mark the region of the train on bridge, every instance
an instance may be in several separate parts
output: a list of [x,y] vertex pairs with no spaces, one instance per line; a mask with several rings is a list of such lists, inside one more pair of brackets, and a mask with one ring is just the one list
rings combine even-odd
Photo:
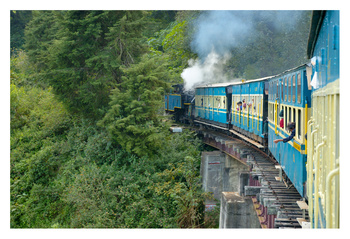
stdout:
[[285,174],[308,204],[311,228],[339,228],[339,60],[339,11],[313,11],[307,50],[307,55],[311,62],[273,76],[257,79],[215,84],[206,84],[195,87],[194,96],[184,92],[182,85],[175,85],[173,91],[165,95],[165,111],[174,114],[176,120],[181,120],[217,130],[240,137],[269,153],[279,163]]

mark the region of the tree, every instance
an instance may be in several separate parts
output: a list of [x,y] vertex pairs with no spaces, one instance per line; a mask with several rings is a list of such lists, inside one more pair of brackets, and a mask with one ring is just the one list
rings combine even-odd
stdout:
[[21,50],[23,49],[24,39],[24,30],[27,23],[31,20],[32,16],[32,11],[24,10],[26,11],[18,11],[12,10],[14,11],[10,11],[10,44],[11,50],[15,51],[17,50]]
[[164,179],[164,181],[160,182],[155,185],[155,191],[159,194],[164,194],[176,203],[176,208],[177,208],[175,217],[178,225],[181,228],[200,228],[204,222],[204,204],[205,198],[210,198],[210,193],[206,193],[201,190],[200,178],[198,173],[199,171],[198,164],[195,158],[188,156],[180,163],[176,164],[170,164],[170,169],[167,169],[156,175]]
[[26,48],[30,60],[38,71],[53,88],[54,92],[68,107],[71,112],[78,113],[90,118],[97,119],[101,118],[105,112],[104,110],[108,105],[110,90],[114,88],[121,80],[122,73],[119,68],[137,62],[138,57],[145,51],[142,35],[142,31],[146,24],[143,18],[146,12],[140,11],[36,11],[33,15],[33,19],[29,24],[26,30]]
[[166,82],[167,74],[167,64],[163,62],[158,58],[151,58],[145,55],[139,64],[135,64],[127,68],[122,68],[126,76],[123,77],[123,82],[112,92],[111,97],[110,108],[103,119],[97,123],[100,126],[106,127],[116,142],[129,152],[132,152],[140,156],[152,154],[161,144],[162,140],[162,135],[161,133],[164,128],[163,118],[159,115],[159,111],[163,103],[163,92],[169,87]]
[[164,55],[169,58],[170,65],[170,69],[173,76],[169,82],[176,84],[183,82],[180,76],[184,68],[188,66],[188,60],[195,57],[195,54],[191,50],[190,45],[193,29],[192,20],[197,16],[198,12],[196,11],[181,11],[177,13],[176,21],[172,22],[165,28],[154,34],[154,36],[148,39],[148,43],[150,47],[151,52],[155,58],[159,55]]
[[32,20],[30,21],[25,29],[25,43],[24,47],[28,55],[29,61],[31,62],[32,66],[37,73],[44,73],[44,71],[48,70],[48,65],[50,58],[49,49],[53,41],[56,37],[56,34],[60,26],[59,21],[59,15],[61,15],[61,12],[47,11],[32,11]]

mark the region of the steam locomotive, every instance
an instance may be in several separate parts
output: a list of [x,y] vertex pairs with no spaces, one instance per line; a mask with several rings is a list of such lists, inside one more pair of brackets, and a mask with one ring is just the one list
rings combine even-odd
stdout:
[[[309,215],[312,228],[339,228],[339,222],[339,11],[313,11],[308,43],[307,55],[311,62],[288,70],[274,76],[251,80],[236,82],[213,84],[204,84],[196,87],[193,93],[184,92],[182,85],[175,85],[173,91],[165,96],[165,112],[174,114],[176,120],[191,123],[224,131],[228,134],[241,135],[259,147],[263,148],[271,154],[281,166],[284,172],[300,194],[309,204]],[[288,128],[291,122],[294,128],[292,139],[283,143],[274,143],[275,140],[286,139],[291,133]]]

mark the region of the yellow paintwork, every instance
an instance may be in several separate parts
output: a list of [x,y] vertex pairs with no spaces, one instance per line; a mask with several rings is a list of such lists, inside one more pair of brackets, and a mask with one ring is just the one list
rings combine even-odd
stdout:
[[[305,129],[307,129],[308,115],[308,110],[305,110],[305,121],[304,119],[305,123]],[[307,154],[307,139],[305,139],[305,154]],[[308,109],[308,105],[306,102],[305,107],[305,109]]]
[[[339,228],[339,94],[339,79],[316,91],[312,95],[312,117],[308,124],[307,164],[308,176],[307,188],[309,205],[309,212],[311,228]],[[323,225],[321,220],[318,220],[321,214],[324,214],[326,219],[326,225]]]

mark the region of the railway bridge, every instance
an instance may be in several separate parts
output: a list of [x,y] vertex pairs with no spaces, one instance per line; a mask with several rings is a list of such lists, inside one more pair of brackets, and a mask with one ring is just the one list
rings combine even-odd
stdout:
[[[202,139],[204,143],[217,149],[217,151],[211,152],[202,152],[201,173],[203,180],[203,186],[204,190],[213,192],[216,199],[220,201],[220,228],[310,228],[308,212],[308,206],[291,182],[286,178],[280,165],[271,157],[265,153],[262,146],[248,139],[242,140],[242,137],[229,136],[214,130],[199,128],[192,128]],[[210,208],[214,202],[207,202],[207,207]]]

